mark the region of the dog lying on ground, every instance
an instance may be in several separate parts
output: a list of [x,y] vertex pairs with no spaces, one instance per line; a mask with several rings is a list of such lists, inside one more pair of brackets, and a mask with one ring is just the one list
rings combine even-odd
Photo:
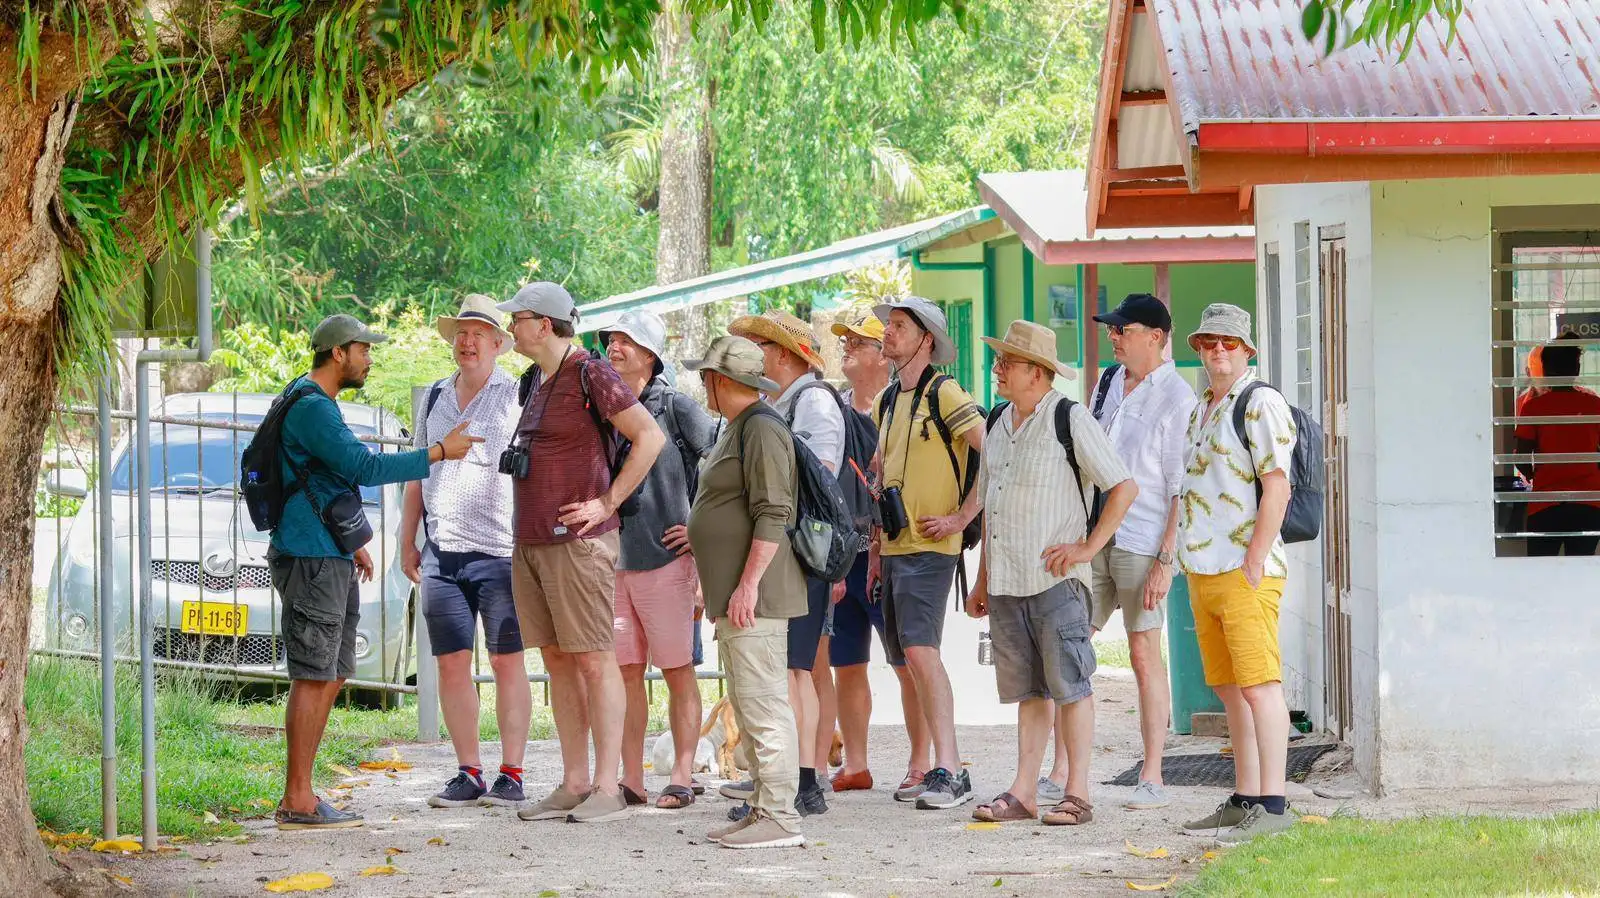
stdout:
[[[723,696],[715,703],[707,714],[701,729],[694,764],[694,773],[711,771],[720,778],[734,780],[742,778],[743,768],[739,765],[737,748],[742,740],[742,734],[737,724],[727,697]],[[672,770],[676,757],[671,734],[669,730],[656,738],[651,749],[652,770],[664,775]],[[842,766],[842,738],[835,729],[828,761],[834,767]]]

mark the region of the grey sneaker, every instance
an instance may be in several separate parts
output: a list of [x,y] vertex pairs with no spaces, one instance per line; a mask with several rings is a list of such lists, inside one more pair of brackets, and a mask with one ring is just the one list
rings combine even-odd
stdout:
[[969,776],[966,770],[962,770],[957,776],[942,768],[934,768],[924,780],[924,790],[916,801],[916,807],[921,810],[954,808],[974,798]]
[[1231,797],[1220,804],[1210,815],[1183,824],[1182,829],[1189,834],[1214,836],[1239,824],[1246,817],[1246,809],[1232,803]]
[[1284,832],[1291,828],[1295,822],[1295,817],[1286,810],[1280,814],[1268,813],[1263,805],[1251,805],[1243,820],[1231,829],[1218,835],[1215,842],[1220,846],[1232,846],[1242,844],[1261,836],[1268,836]]
[[748,812],[749,805],[745,805],[747,812],[736,821],[728,825],[707,832],[707,839],[714,843],[718,843],[727,836],[744,828],[753,822]]
[[1036,790],[1039,805],[1059,803],[1065,798],[1065,787],[1046,777],[1041,777],[1038,782]]
[[578,795],[568,791],[558,786],[553,792],[533,805],[518,810],[519,819],[526,821],[556,819],[565,820],[568,815],[584,801],[586,795]]
[[1135,790],[1123,806],[1128,809],[1135,810],[1148,810],[1164,808],[1171,804],[1171,800],[1161,785],[1141,780]]
[[723,836],[718,840],[722,847],[730,849],[751,849],[804,847],[804,836],[800,833],[787,830],[773,818],[764,812],[758,811],[750,815],[748,823],[737,830]]
[[625,797],[619,792],[612,796],[596,790],[590,793],[566,818],[569,823],[601,823],[622,819],[630,814],[630,808]]
[[916,776],[909,774],[902,782],[895,792],[893,796],[896,801],[905,802],[913,802],[924,792],[927,773]]
[[802,790],[796,795],[795,807],[802,817],[826,813],[828,809],[825,792],[820,783],[817,788],[809,790]]
[[753,796],[755,789],[753,780],[746,780],[736,783],[727,783],[720,787],[718,791],[724,797],[737,801],[747,801]]
[[448,781],[441,792],[428,798],[427,802],[432,808],[458,808],[476,805],[479,799],[487,793],[481,784],[465,771],[460,771],[457,775]]
[[500,773],[486,794],[479,798],[477,803],[481,806],[518,807],[527,800],[521,783],[506,774]]

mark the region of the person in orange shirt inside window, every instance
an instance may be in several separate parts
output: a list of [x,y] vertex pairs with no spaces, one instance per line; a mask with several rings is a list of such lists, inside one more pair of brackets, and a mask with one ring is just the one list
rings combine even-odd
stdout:
[[[1541,392],[1519,399],[1516,452],[1541,454],[1600,452],[1600,396],[1568,381],[1543,387]],[[1600,533],[1600,501],[1582,501],[1533,502],[1529,505],[1528,530],[1556,535],[1529,538],[1528,551],[1529,556],[1594,555],[1600,536],[1583,536],[1566,534]],[[1600,492],[1600,462],[1537,463],[1533,465],[1532,492]],[[1582,346],[1552,342],[1541,349],[1544,378],[1575,378],[1580,373]],[[1581,423],[1540,424],[1538,417],[1591,416],[1594,420]]]

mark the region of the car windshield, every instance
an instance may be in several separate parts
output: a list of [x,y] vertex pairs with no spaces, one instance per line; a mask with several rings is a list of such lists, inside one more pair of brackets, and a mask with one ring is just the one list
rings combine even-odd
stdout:
[[[252,436],[250,432],[227,429],[152,423],[150,454],[152,471],[147,483],[153,491],[205,494],[220,490],[234,490],[242,455]],[[118,458],[112,473],[112,489],[127,492],[136,481],[134,452],[131,447]],[[363,502],[375,506],[379,500],[379,490],[374,487],[361,487]],[[233,419],[241,423],[258,424],[262,416],[240,415]],[[372,435],[374,429],[359,425],[349,425],[357,435]],[[369,450],[380,451],[381,447],[375,443],[368,443]],[[222,424],[229,419],[216,419]]]

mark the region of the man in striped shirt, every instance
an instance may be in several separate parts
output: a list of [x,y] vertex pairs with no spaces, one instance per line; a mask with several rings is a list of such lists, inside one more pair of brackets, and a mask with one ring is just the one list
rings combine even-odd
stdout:
[[[1089,755],[1092,748],[1094,716],[1090,678],[1095,669],[1089,613],[1090,562],[1112,537],[1139,490],[1101,427],[1081,404],[1066,407],[1065,429],[1057,421],[1066,398],[1052,388],[1055,376],[1072,377],[1071,369],[1057,361],[1054,331],[1039,324],[1017,320],[1002,340],[983,338],[998,353],[993,368],[999,393],[1009,402],[997,408],[986,440],[978,487],[987,514],[978,577],[966,607],[972,617],[990,616],[999,697],[1003,703],[1018,703],[1019,763],[1012,787],[974,811],[975,819],[997,822],[1037,819],[1037,777],[1056,717],[1068,743],[1069,771],[1065,797],[1042,818],[1046,824],[1077,825],[1092,820],[1092,807],[1087,800]],[[1096,485],[1106,493],[1106,504],[1092,533],[1088,528],[1088,496]]]

